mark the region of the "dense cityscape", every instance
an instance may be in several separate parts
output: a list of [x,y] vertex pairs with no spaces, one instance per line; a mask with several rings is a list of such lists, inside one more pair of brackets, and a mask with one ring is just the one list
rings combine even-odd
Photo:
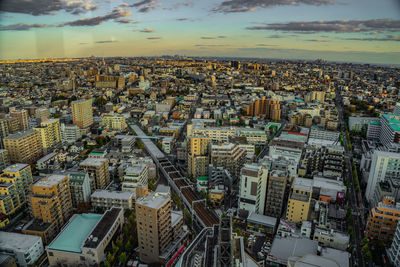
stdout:
[[0,259],[5,266],[293,266],[299,264],[318,266],[399,266],[400,212],[398,189],[400,185],[400,137],[399,68],[362,64],[342,64],[319,61],[283,61],[192,58],[175,56],[155,58],[79,58],[68,60],[19,61],[1,64],[0,165],[1,212]]
[[400,261],[400,0],[18,0],[0,0],[0,267],[332,267],[398,267]]

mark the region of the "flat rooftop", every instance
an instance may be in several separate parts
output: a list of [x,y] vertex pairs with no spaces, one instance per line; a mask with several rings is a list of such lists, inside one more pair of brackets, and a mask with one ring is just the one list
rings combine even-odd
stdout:
[[17,172],[29,166],[28,164],[18,163],[11,165],[7,167],[4,170],[3,168],[3,172],[9,172],[14,173],[12,172]]
[[170,198],[170,197],[163,193],[156,192],[152,192],[146,196],[141,197],[136,200],[136,204],[148,207],[155,209],[157,209],[164,205]]
[[29,130],[24,131],[9,135],[6,137],[3,138],[5,139],[18,139],[28,136],[32,134],[37,133],[35,130],[31,129]]
[[68,224],[62,231],[53,241],[47,248],[53,250],[65,251],[70,252],[81,253],[81,249],[83,242],[92,230],[102,217],[102,215],[96,214],[77,214],[73,216]]
[[300,238],[288,237],[284,238],[280,237],[275,237],[272,244],[271,248],[270,255],[286,262],[292,256],[298,256],[302,257],[309,254],[317,255],[318,242],[314,240],[311,240],[307,238]]
[[119,215],[123,212],[123,208],[118,208],[114,207],[111,209],[106,211],[94,228],[87,237],[84,243],[83,247],[90,248],[97,248],[97,247],[102,241],[109,231],[117,219]]
[[34,186],[45,187],[50,187],[56,185],[62,180],[68,176],[66,175],[57,174],[53,174],[49,176],[41,179],[34,184]]
[[99,198],[118,199],[123,199],[128,200],[135,197],[135,193],[134,192],[120,191],[101,190],[97,190],[92,193],[91,198]]
[[257,223],[270,226],[275,227],[277,220],[277,218],[263,215],[252,212],[251,212],[248,218],[247,217],[247,221],[255,223]]
[[8,232],[0,231],[0,248],[3,250],[10,250],[15,251],[24,252],[30,248],[35,244],[41,239],[39,236],[29,235],[17,233]]
[[81,165],[79,166],[101,166],[103,163],[104,162],[108,160],[109,159],[103,158],[87,158],[79,164]]

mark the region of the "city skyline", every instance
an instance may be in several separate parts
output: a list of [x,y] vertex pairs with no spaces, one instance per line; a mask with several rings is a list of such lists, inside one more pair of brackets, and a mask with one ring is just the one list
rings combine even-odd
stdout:
[[0,59],[11,59],[55,57],[118,56],[151,56],[172,55],[242,57],[297,59],[321,59],[339,61],[385,64],[396,64],[400,58],[399,34],[400,30],[400,2],[393,0],[380,1],[342,0],[259,0],[241,1],[237,0],[221,1],[168,1],[154,0],[132,1],[92,1],[42,0],[33,2],[28,0],[7,1],[0,5],[1,16],[0,29]]

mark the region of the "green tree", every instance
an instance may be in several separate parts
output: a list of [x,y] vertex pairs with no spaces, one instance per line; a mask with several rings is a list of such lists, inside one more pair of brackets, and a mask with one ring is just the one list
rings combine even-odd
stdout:
[[122,240],[120,240],[119,237],[116,241],[116,245],[120,248],[121,248],[123,244],[122,245]]
[[184,209],[183,213],[185,218],[185,222],[187,225],[191,225],[193,220],[191,215],[189,211],[186,209]]
[[114,244],[113,246],[112,244],[113,254],[116,254],[118,252],[119,248],[118,246]]
[[125,251],[127,251],[128,252],[132,250],[132,244],[129,240],[125,245]]
[[107,255],[107,261],[112,264],[113,263],[115,258],[114,255],[113,255],[109,252]]
[[105,267],[111,267],[111,264],[106,260],[104,263]]
[[127,257],[125,253],[123,252],[122,252],[119,257],[119,261],[123,264],[125,264],[125,263],[127,259]]

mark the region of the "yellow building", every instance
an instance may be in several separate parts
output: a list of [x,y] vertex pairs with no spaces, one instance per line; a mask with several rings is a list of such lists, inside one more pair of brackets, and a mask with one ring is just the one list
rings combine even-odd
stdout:
[[203,136],[190,136],[187,138],[188,168],[189,176],[195,179],[201,176],[207,176],[208,174],[209,157],[208,153],[209,149],[210,138]]
[[93,99],[83,99],[75,101],[71,102],[73,123],[79,127],[81,128],[85,128],[91,126],[93,123],[93,114],[92,105]]
[[116,114],[111,114],[113,113],[109,114],[106,114],[102,117],[101,126],[106,128],[109,129],[121,131],[125,130],[127,128],[126,119],[124,116]]
[[388,245],[390,245],[396,230],[397,223],[400,219],[400,207],[396,203],[394,197],[390,196],[385,196],[382,200],[382,202],[379,202],[377,207],[371,209],[366,226],[365,235],[370,238],[379,240],[383,242]]
[[39,127],[33,129],[38,132],[40,135],[42,147],[46,150],[49,148],[53,147],[61,142],[61,137],[60,124],[59,119],[50,119],[45,121],[40,124],[40,127]]
[[45,178],[43,178],[31,186],[30,206],[33,217],[42,221],[45,223],[53,223],[59,230],[72,214],[72,202],[68,177],[67,175],[52,175]]
[[23,131],[30,129],[29,118],[28,111],[24,109],[20,110],[17,110],[13,107],[14,108],[10,108],[10,116],[14,118],[17,118],[19,122],[19,128],[22,132]]
[[288,201],[286,215],[286,220],[297,223],[308,220],[311,201],[312,195],[312,184],[313,180],[309,179],[296,177],[293,181],[291,188],[291,190]]
[[209,194],[209,199],[212,205],[213,205],[216,207],[222,206],[224,199],[225,190],[223,185],[218,185],[220,186],[215,186],[214,188],[210,189]]
[[0,213],[8,215],[12,214],[26,202],[26,196],[27,196],[29,187],[33,181],[30,165],[26,164],[14,164],[4,169],[0,176]]
[[16,133],[8,136],[4,138],[3,143],[4,141],[4,148],[8,150],[10,160],[15,163],[18,162],[27,163],[31,164],[36,162],[42,155],[42,147],[40,135],[37,131],[31,129],[26,131]]

